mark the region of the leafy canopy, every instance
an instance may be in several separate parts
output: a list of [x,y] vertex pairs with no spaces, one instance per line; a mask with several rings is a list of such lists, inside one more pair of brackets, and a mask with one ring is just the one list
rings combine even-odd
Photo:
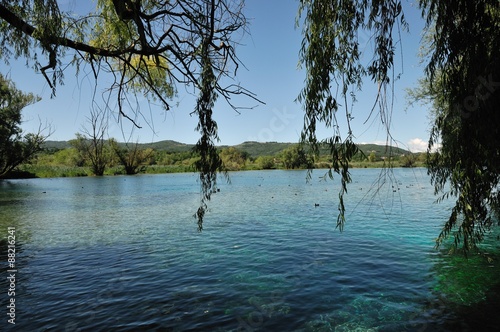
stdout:
[[[306,71],[305,85],[297,99],[303,106],[305,114],[301,142],[310,146],[313,155],[318,156],[320,145],[328,145],[333,161],[328,175],[333,179],[333,172],[340,174],[342,187],[339,193],[339,214],[336,226],[342,229],[345,222],[343,197],[347,190],[347,185],[350,181],[349,164],[358,151],[350,124],[353,117],[352,105],[356,100],[356,93],[361,87],[364,79],[368,76],[378,87],[378,93],[372,112],[377,105],[381,123],[385,126],[389,138],[390,115],[392,110],[387,98],[395,79],[393,65],[399,30],[407,27],[400,1],[390,0],[372,1],[364,0],[358,1],[300,0],[298,24],[301,20],[301,15],[306,15],[303,19],[303,40],[300,52],[300,61]],[[361,54],[362,46],[358,36],[363,33],[370,34],[374,42],[373,54],[369,63],[364,63]],[[331,137],[321,140],[316,135],[316,129],[320,123],[331,129]],[[347,122],[347,135],[343,138],[338,119],[340,110],[344,112],[344,116]]]
[[[438,239],[438,246],[450,233],[455,232],[455,246],[461,243],[465,252],[477,246],[493,223],[491,208],[499,205],[500,150],[500,113],[498,109],[500,94],[500,2],[496,0],[465,1],[421,0],[419,4],[426,22],[427,36],[430,40],[424,59],[427,63],[424,89],[415,93],[431,99],[435,117],[429,142],[429,173],[437,193],[444,192],[442,197],[455,196],[456,204]],[[305,15],[303,27],[304,37],[300,55],[307,74],[304,88],[298,98],[306,112],[301,141],[311,144],[313,153],[317,154],[321,143],[329,145],[333,159],[332,170],[341,174],[342,188],[339,194],[339,213],[338,226],[342,228],[344,220],[343,196],[350,181],[349,164],[357,148],[353,141],[354,134],[350,126],[353,110],[350,106],[365,76],[378,86],[378,93],[372,111],[377,110],[381,123],[386,126],[388,141],[392,140],[390,129],[392,86],[396,78],[393,66],[399,31],[406,26],[400,0],[361,0],[355,1],[301,0],[300,13]],[[368,34],[374,45],[371,56],[361,57],[358,34]],[[316,128],[321,123],[332,129],[332,136],[322,141],[316,137]],[[347,137],[342,137],[338,120],[339,111],[343,111],[347,124]],[[362,58],[370,58],[369,63],[363,63]],[[434,148],[439,148],[438,153],[430,154]]]
[[[199,117],[198,130],[202,136],[196,147],[202,158],[195,164],[200,173],[201,187],[201,204],[197,214],[201,230],[203,213],[217,179],[217,172],[222,170],[223,166],[214,146],[218,140],[216,123],[213,117],[214,102],[221,97],[237,111],[238,106],[233,104],[231,98],[236,95],[243,95],[257,100],[253,94],[233,82],[240,63],[235,52],[237,35],[245,33],[247,23],[242,11],[243,1],[215,0],[98,0],[94,11],[84,14],[61,11],[57,0],[0,0],[0,58],[8,63],[11,59],[25,58],[28,65],[41,72],[52,88],[55,96],[57,85],[63,82],[67,60],[78,69],[87,70],[86,74],[98,81],[103,75],[111,81],[108,89],[109,99],[115,98],[119,114],[139,126],[135,119],[140,118],[139,96],[144,96],[150,102],[159,103],[167,112],[171,107],[171,100],[180,84],[198,95],[197,104],[192,112]],[[114,111],[114,104],[108,103],[108,111]]]
[[500,113],[498,109],[500,102],[500,2],[489,0],[471,2],[463,1],[435,1],[425,0],[420,3],[427,16],[427,24],[432,27],[431,43],[432,47],[428,54],[429,62],[427,68],[425,84],[426,95],[431,97],[434,117],[429,144],[429,152],[438,147],[438,152],[434,155],[429,154],[429,171],[437,193],[441,193],[443,198],[451,196],[456,198],[455,206],[438,239],[438,244],[454,231],[455,247],[461,245],[465,251],[476,248],[494,222],[492,212],[499,206],[500,200],[499,182],[500,178]]
[[32,94],[26,94],[16,88],[12,81],[0,74],[0,177],[11,171],[24,162],[26,162],[35,155],[35,153],[41,150],[41,145],[45,139],[41,132],[23,135],[22,131],[20,127],[22,119],[21,114],[22,109],[40,99]]

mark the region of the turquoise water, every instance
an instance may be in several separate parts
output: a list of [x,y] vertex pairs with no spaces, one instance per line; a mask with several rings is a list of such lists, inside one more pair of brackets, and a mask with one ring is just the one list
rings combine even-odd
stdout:
[[[7,237],[7,226],[16,228],[16,330],[21,331],[136,331],[141,330],[174,331],[429,331],[480,329],[495,321],[485,315],[498,300],[489,286],[498,279],[497,259],[491,261],[479,256],[466,261],[433,249],[435,240],[453,202],[434,204],[433,190],[424,169],[397,169],[391,176],[378,170],[355,169],[346,200],[347,222],[341,234],[336,228],[338,186],[336,182],[320,180],[325,171],[316,170],[307,184],[305,171],[260,171],[230,173],[231,184],[220,181],[220,192],[213,195],[202,233],[198,232],[194,214],[200,197],[196,174],[181,174],[103,177],[14,180],[0,182],[0,225]],[[6,255],[2,254],[2,275],[8,276]],[[12,327],[4,313],[2,327]],[[7,290],[1,294],[3,304],[8,303]],[[9,288],[2,276],[1,290]],[[471,277],[480,275],[472,284]]]

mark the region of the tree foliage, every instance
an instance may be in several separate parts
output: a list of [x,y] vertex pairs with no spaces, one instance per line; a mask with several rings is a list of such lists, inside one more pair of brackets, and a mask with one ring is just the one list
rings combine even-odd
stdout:
[[295,145],[297,146],[290,147],[282,151],[280,156],[284,165],[286,169],[306,168],[308,169],[313,168],[314,162],[301,145]]
[[41,146],[47,137],[42,134],[42,129],[37,133],[31,133],[24,136],[20,127],[22,118],[21,113],[22,109],[31,104],[39,100],[37,97],[31,94],[26,94],[16,88],[11,81],[0,74],[0,177],[11,171],[21,164],[28,161],[38,152],[42,150]]
[[[367,77],[378,86],[378,93],[372,112],[377,108],[381,122],[385,125],[389,138],[390,116],[392,112],[389,92],[395,79],[393,66],[399,30],[407,26],[402,10],[402,2],[394,0],[379,0],[375,1],[361,0],[336,1],[328,0],[300,0],[298,24],[303,19],[303,40],[300,52],[300,60],[306,71],[305,85],[297,99],[303,106],[305,113],[301,141],[310,145],[312,153],[317,157],[321,145],[328,145],[332,159],[332,163],[328,175],[333,179],[333,172],[340,174],[342,186],[339,195],[339,214],[336,225],[342,230],[344,222],[344,207],[343,198],[347,190],[347,185],[350,181],[349,164],[358,151],[350,124],[353,110],[352,105],[356,99],[356,93],[361,87],[363,80]],[[371,34],[374,44],[373,55],[367,63],[363,62],[359,37],[361,33]],[[319,124],[331,129],[331,137],[322,140],[318,139],[315,132]],[[344,112],[347,123],[346,136],[343,137],[338,118],[340,110]]]
[[[64,149],[58,151],[53,154],[53,165],[63,165],[71,167],[83,167],[85,164],[85,160],[78,150],[73,147]],[[40,155],[37,159],[40,160]]]
[[152,158],[154,154],[154,150],[150,148],[144,149],[140,148],[138,142],[134,144],[125,144],[125,147],[120,146],[114,139],[109,139],[109,143],[116,156],[117,156],[120,163],[124,168],[127,175],[133,175],[138,173],[140,169],[146,162]]
[[256,158],[255,163],[257,164],[259,168],[267,170],[268,169],[272,169],[276,167],[275,162],[275,158],[272,156],[260,156]]
[[139,126],[137,113],[141,108],[137,96],[144,96],[151,102],[159,103],[166,111],[171,108],[170,100],[180,84],[199,96],[193,112],[199,119],[198,130],[201,136],[196,148],[202,156],[196,166],[200,173],[201,187],[201,204],[197,213],[200,229],[206,205],[217,179],[217,172],[222,171],[222,164],[215,148],[218,139],[216,122],[213,118],[213,108],[218,97],[222,98],[237,111],[238,107],[230,99],[235,95],[244,95],[257,100],[253,94],[232,81],[240,64],[235,52],[237,35],[245,32],[247,22],[241,11],[244,2],[228,0],[98,0],[95,11],[84,15],[61,11],[56,0],[20,0],[12,1],[0,0],[0,58],[7,62],[12,58],[25,58],[28,64],[43,74],[56,94],[56,84],[61,84],[64,78],[64,69],[68,60],[78,68],[89,68],[96,81],[104,74],[112,78],[108,90],[109,96],[115,98],[119,114]]
[[[454,231],[455,246],[460,246],[466,251],[476,247],[493,224],[491,208],[500,202],[499,182],[500,178],[500,113],[498,109],[500,102],[500,2],[492,0],[485,0],[472,2],[462,1],[440,1],[422,0],[421,5],[427,18],[427,25],[432,27],[431,42],[432,46],[428,54],[427,76],[424,85],[425,94],[431,97],[433,104],[434,119],[429,142],[429,170],[437,194],[441,193],[443,199],[449,196],[456,197],[455,206],[438,239],[438,244]],[[430,152],[437,147],[437,153],[431,156]]]
[[70,143],[79,153],[82,159],[86,160],[90,165],[92,174],[99,176],[103,175],[110,158],[109,148],[107,146],[107,142],[105,138],[105,135],[107,131],[108,124],[106,114],[101,110],[93,109],[90,116],[86,119],[91,128],[83,127],[83,133],[76,133],[76,139],[70,141]]
[[[422,6],[432,20],[427,20],[428,30],[424,36],[421,57],[429,60],[426,77],[420,79],[417,86],[409,91],[409,96],[412,102],[417,101],[430,105],[432,125],[427,160],[431,177],[440,200],[450,197],[456,197],[456,202],[450,216],[438,238],[438,246],[453,232],[455,248],[461,246],[465,252],[476,247],[493,224],[494,207],[498,205],[500,198],[498,188],[500,173],[499,131],[500,117],[498,111],[500,76],[498,63],[500,42],[500,4],[494,1],[480,1],[469,7],[459,3],[439,5],[430,1],[422,1]],[[448,17],[461,17],[452,20]]]
[[224,165],[226,169],[233,171],[237,171],[243,169],[249,156],[246,152],[240,150],[234,147],[228,147],[221,150],[219,154]]
[[56,0],[38,1],[21,0],[13,1],[2,0],[0,4],[0,29],[1,35],[0,58],[7,62],[12,58],[26,57],[27,64],[42,72],[55,92],[56,87],[64,78],[65,61],[69,59],[79,68],[82,63],[89,64],[93,74],[96,78],[105,72],[113,74],[114,79],[109,89],[115,92],[120,112],[127,115],[123,100],[127,100],[137,92],[158,100],[165,109],[171,109],[169,99],[175,91],[177,83],[200,88],[202,68],[202,46],[211,60],[210,65],[216,74],[215,91],[229,101],[233,94],[254,95],[235,84],[223,85],[220,79],[224,77],[233,77],[239,65],[235,52],[236,43],[233,39],[236,32],[243,32],[247,23],[241,12],[242,5],[239,1],[189,0],[164,1],[150,0],[98,0],[95,11],[84,15],[61,11]]
[[[476,246],[492,224],[490,207],[499,203],[498,183],[500,174],[500,115],[498,111],[500,87],[500,3],[496,0],[465,1],[421,0],[419,4],[427,24],[429,43],[425,53],[426,68],[425,89],[415,94],[432,99],[435,117],[429,142],[429,172],[437,193],[445,191],[442,197],[456,196],[456,204],[438,240],[438,245],[456,228],[455,245],[463,243],[462,248],[467,251]],[[350,180],[348,166],[356,149],[350,124],[352,113],[350,102],[355,101],[355,91],[360,88],[363,78],[367,77],[379,87],[373,111],[377,109],[382,124],[386,126],[388,137],[390,141],[391,87],[396,77],[393,66],[399,31],[406,26],[400,0],[355,1],[301,0],[300,12],[305,13],[301,59],[307,73],[305,86],[298,98],[305,110],[305,122],[301,140],[311,143],[315,154],[320,143],[329,144],[333,157],[332,170],[341,174],[342,186],[340,194],[338,226],[343,224],[343,195]],[[362,33],[370,36],[374,46],[371,56],[361,57],[358,35]],[[320,123],[332,129],[332,137],[321,142],[316,138],[316,128]],[[342,138],[337,116],[343,108],[347,122],[346,137]],[[430,154],[436,147],[440,147],[437,154]],[[361,62],[364,57],[370,59],[368,63]]]
[[375,152],[372,151],[369,155],[368,157],[368,161],[371,162],[375,162],[376,160],[376,156]]

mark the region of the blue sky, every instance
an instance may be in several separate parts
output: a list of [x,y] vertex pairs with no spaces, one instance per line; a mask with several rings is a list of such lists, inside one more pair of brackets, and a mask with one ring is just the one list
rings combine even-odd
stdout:
[[[298,1],[288,0],[246,0],[245,14],[250,21],[249,33],[238,37],[240,44],[236,51],[246,68],[240,67],[237,76],[237,82],[254,93],[266,104],[236,113],[221,98],[214,110],[214,117],[219,125],[220,145],[235,145],[249,140],[260,141],[297,142],[303,125],[303,112],[300,105],[294,101],[303,87],[305,73],[298,69],[298,56],[302,38],[300,29],[295,29]],[[43,100],[25,109],[23,129],[30,131],[37,130],[40,121],[51,123],[54,130],[50,140],[66,140],[74,138],[76,132],[81,130],[89,113],[92,101],[92,82],[85,74],[75,77],[73,68],[68,68],[65,74],[65,86],[58,86],[56,98],[50,98],[50,89],[42,76],[25,67],[24,60],[12,61],[10,67],[2,66],[1,73],[10,75],[19,89],[42,96]],[[424,68],[417,57],[423,23],[417,5],[407,0],[403,9],[410,26],[410,33],[402,32],[402,63],[399,55],[395,64],[396,74],[402,73],[401,78],[396,82],[391,131],[400,146],[409,148],[413,151],[421,151],[425,149],[428,136],[428,111],[423,107],[408,108],[404,89],[415,86],[417,79],[423,76]],[[194,130],[198,120],[188,114],[194,109],[195,99],[179,85],[179,95],[174,101],[175,107],[167,113],[158,108],[140,105],[147,118],[153,118],[152,127],[143,119],[138,119],[144,128],[131,131],[130,123],[110,121],[108,135],[122,141],[127,139],[149,142],[169,139],[185,143],[195,143],[200,135]],[[358,143],[383,143],[387,140],[385,130],[376,116],[364,125],[373,104],[374,85],[367,80],[362,92],[357,93],[358,102],[354,106],[352,127]],[[106,86],[104,79],[97,88],[97,104]],[[239,99],[238,104],[242,106],[255,106],[255,102],[249,99]],[[83,3],[75,0],[63,1],[73,8]],[[320,128],[319,137],[327,137],[331,132]],[[367,40],[365,52],[370,53],[371,43]]]

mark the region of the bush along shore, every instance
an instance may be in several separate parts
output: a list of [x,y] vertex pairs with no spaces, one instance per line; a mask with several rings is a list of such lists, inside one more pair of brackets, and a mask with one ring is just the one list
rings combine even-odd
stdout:
[[[154,174],[188,172],[195,172],[194,164],[199,157],[193,152],[191,145],[170,141],[164,141],[150,144],[135,144],[131,147],[121,143],[114,146],[107,144],[102,150],[101,155],[103,175],[148,174]],[[266,143],[246,142],[236,146],[223,146],[219,148],[219,154],[228,171],[279,169],[329,168],[331,164],[327,151],[321,151],[320,155],[313,158],[297,144],[270,142]],[[95,157],[66,142],[47,142],[44,150],[28,163],[21,165],[3,178],[33,178],[95,176],[94,168],[92,163]],[[426,153],[414,153],[401,149],[369,144],[359,146],[359,151],[350,164],[351,168],[409,167],[425,167]]]

